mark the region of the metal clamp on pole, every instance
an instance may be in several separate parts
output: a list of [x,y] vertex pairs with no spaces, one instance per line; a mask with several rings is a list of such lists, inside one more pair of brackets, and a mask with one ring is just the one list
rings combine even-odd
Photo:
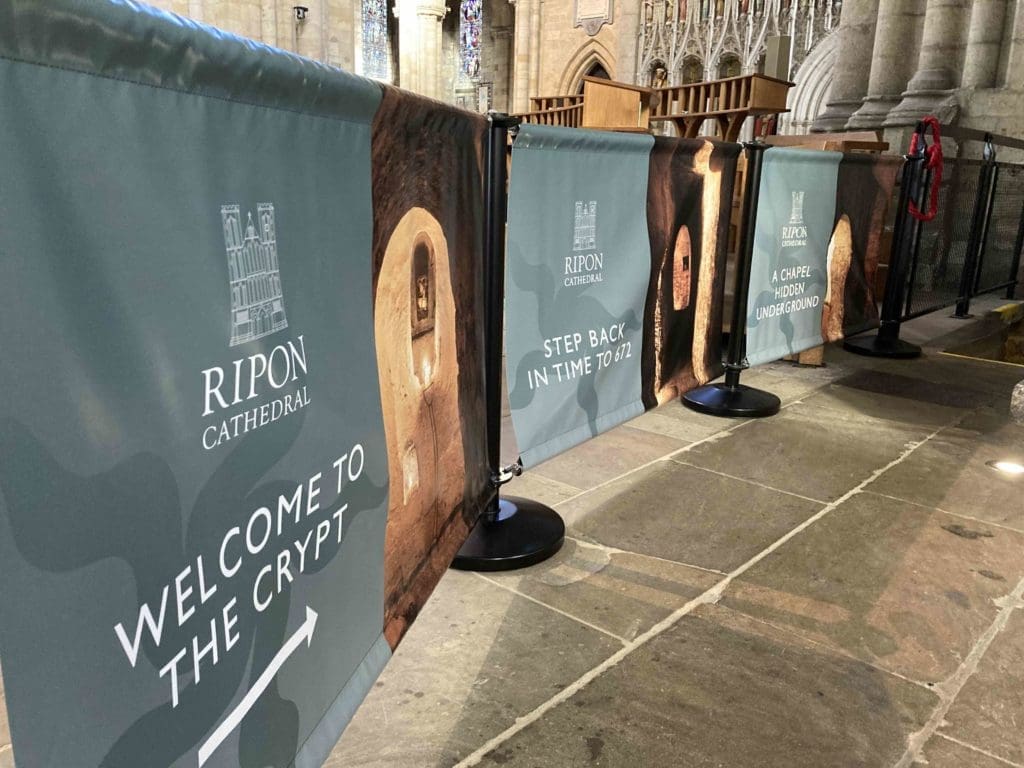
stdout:
[[732,417],[764,417],[776,414],[782,405],[778,396],[739,383],[741,371],[747,367],[745,360],[745,345],[747,306],[754,247],[754,235],[763,158],[766,145],[758,142],[745,143],[748,166],[744,192],[744,204],[741,220],[739,257],[736,270],[731,323],[727,355],[725,382],[700,387],[685,394],[681,398],[684,405],[696,411],[710,415]]
[[937,189],[942,178],[933,178],[927,167],[930,160],[926,150],[924,138],[926,123],[918,123],[913,140],[902,170],[899,199],[893,233],[888,272],[885,286],[878,333],[873,336],[861,336],[844,341],[844,349],[853,353],[869,356],[903,359],[911,359],[921,355],[922,348],[899,338],[908,279],[908,271],[916,260],[920,238],[922,221],[935,215],[937,200],[934,196],[931,215],[913,214],[925,205],[929,188]]
[[977,190],[959,290],[955,311],[952,317],[959,319],[968,319],[974,316],[970,314],[970,299],[978,291],[981,274],[982,262],[990,224],[998,173],[995,156],[995,149],[990,135],[986,135],[983,153],[983,163],[980,168]]
[[541,562],[558,552],[564,542],[565,526],[559,515],[548,506],[526,499],[500,496],[500,486],[522,472],[521,465],[501,468],[501,412],[504,318],[505,236],[507,218],[507,151],[509,134],[518,124],[518,119],[493,112],[488,115],[489,123],[484,184],[484,261],[483,270],[485,306],[485,389],[487,417],[487,444],[493,493],[470,534],[452,563],[454,569],[478,571],[502,571],[525,567]]

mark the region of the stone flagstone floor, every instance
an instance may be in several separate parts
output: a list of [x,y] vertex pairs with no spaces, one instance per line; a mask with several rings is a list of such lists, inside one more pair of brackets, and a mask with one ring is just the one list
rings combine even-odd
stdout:
[[781,363],[750,371],[743,381],[781,395],[785,408],[773,419],[721,421],[670,403],[528,472],[507,490],[555,505],[570,526],[563,552],[547,563],[509,574],[448,573],[326,764],[332,768],[430,768],[436,766],[761,768],[890,767],[991,768],[1024,767],[1024,480],[1013,481],[984,466],[987,459],[1024,458],[1024,430],[1008,418],[1010,392],[1024,368],[948,357],[933,348],[916,361],[876,361],[829,349],[825,369],[807,369]]
[[[830,347],[821,370],[778,363],[746,373],[743,380],[781,396],[783,412],[765,420],[719,420],[669,403],[526,473],[507,490],[554,505],[569,524],[567,544],[554,559],[527,570],[502,574],[448,573],[328,760],[329,768],[426,768],[482,765],[515,768],[922,768],[1024,768],[1024,478],[1012,480],[986,467],[988,459],[1024,459],[1024,427],[1011,423],[1010,391],[1024,376],[1024,368],[943,355],[939,351],[971,339],[972,328],[936,315],[905,325],[903,337],[926,346],[926,356],[914,361],[870,361]],[[0,768],[13,768],[9,733],[0,681]],[[1002,302],[977,302],[976,314]]]

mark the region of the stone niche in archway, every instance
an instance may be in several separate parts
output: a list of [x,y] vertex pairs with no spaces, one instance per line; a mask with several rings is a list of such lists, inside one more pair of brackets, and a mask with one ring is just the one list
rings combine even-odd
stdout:
[[[464,493],[464,452],[459,409],[455,306],[450,273],[448,244],[440,223],[425,208],[413,207],[402,217],[387,245],[377,284],[374,326],[390,476],[385,568],[385,595],[401,594],[404,585],[411,583],[415,574],[408,571],[428,560],[431,551],[447,527],[452,509],[458,508]],[[399,614],[385,630],[391,642],[405,629],[405,618]]]
[[780,115],[779,130],[782,134],[803,134],[809,132],[814,121],[825,109],[833,76],[833,70],[836,60],[838,34],[834,32],[825,37],[814,47],[800,66],[793,79],[795,87],[790,90],[787,105],[791,112]]

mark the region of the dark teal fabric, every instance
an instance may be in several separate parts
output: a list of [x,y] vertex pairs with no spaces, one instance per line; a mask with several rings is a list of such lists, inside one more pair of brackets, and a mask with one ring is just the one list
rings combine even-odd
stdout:
[[[0,350],[0,653],[18,768],[197,766],[205,744],[209,766],[240,768],[319,764],[390,653],[383,641],[383,559],[388,473],[373,333],[372,287],[371,122],[381,90],[367,81],[125,2],[15,2],[0,8]],[[143,603],[161,628],[134,641]],[[218,652],[204,654],[196,680],[193,657],[216,633]],[[221,742],[210,739],[235,711],[243,714]],[[238,710],[250,690],[261,691],[252,708]],[[297,520],[288,508],[297,493],[302,507]],[[261,677],[267,669],[280,669],[264,687]],[[264,508],[273,522],[264,539]]]

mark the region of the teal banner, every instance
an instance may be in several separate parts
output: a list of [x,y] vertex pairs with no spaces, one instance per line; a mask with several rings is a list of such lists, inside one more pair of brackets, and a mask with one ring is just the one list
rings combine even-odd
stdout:
[[654,140],[651,136],[572,130],[523,125],[514,143],[509,196],[505,347],[510,404],[517,442],[523,464],[530,467],[643,412],[641,369],[644,312],[651,271],[651,260],[646,217],[649,159]]
[[0,12],[0,322],[4,335],[4,375],[0,379],[0,649],[16,764],[21,768],[211,766],[254,768],[320,765],[391,652],[384,638],[384,556],[389,474],[374,337],[370,126],[382,94],[378,85],[125,3],[62,2],[7,4]]
[[822,317],[829,284],[828,278],[830,245],[836,212],[837,174],[843,153],[771,147],[764,152],[754,236],[754,247],[747,310],[746,358],[750,365],[761,364],[820,345],[822,341]]

